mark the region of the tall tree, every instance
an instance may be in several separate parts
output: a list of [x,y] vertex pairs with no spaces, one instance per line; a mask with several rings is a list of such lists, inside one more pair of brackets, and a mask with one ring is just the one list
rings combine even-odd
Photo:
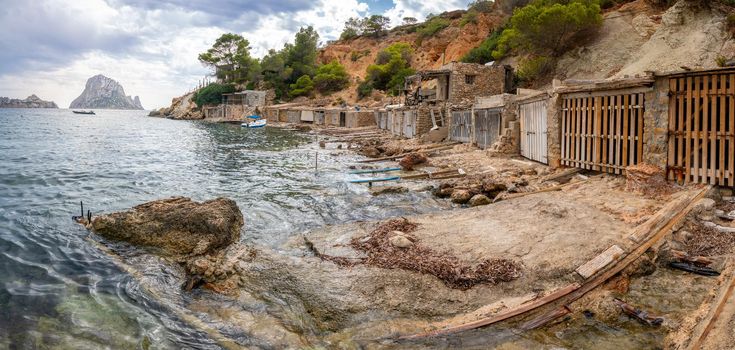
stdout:
[[257,75],[260,69],[257,60],[251,57],[250,52],[250,42],[239,34],[227,33],[219,37],[210,49],[203,53],[199,54],[198,58],[201,63],[212,68],[218,75],[221,79],[227,77],[234,82],[252,81]]
[[312,26],[302,27],[295,36],[294,44],[286,46],[287,54],[285,65],[292,69],[289,81],[289,83],[295,83],[297,79],[305,75],[313,77],[316,69],[317,47],[319,36]]

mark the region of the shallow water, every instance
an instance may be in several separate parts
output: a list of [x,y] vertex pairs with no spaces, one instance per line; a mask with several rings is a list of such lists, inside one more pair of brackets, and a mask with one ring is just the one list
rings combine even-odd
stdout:
[[[429,194],[416,192],[400,195],[372,197],[362,185],[347,184],[347,167],[358,158],[347,152],[336,153],[318,149],[313,135],[275,129],[247,130],[238,126],[149,118],[142,111],[99,111],[96,116],[74,115],[67,110],[0,109],[0,348],[161,348],[217,348],[208,337],[188,327],[143,291],[134,278],[119,269],[110,258],[86,239],[88,233],[69,218],[79,213],[79,200],[94,212],[109,212],[124,209],[149,200],[178,195],[204,200],[219,196],[230,197],[237,202],[245,217],[244,241],[275,247],[294,234],[323,225],[428,212],[448,207],[446,203],[432,199]],[[166,280],[167,272],[153,272],[158,280]],[[314,168],[315,153],[319,155],[318,172]]]

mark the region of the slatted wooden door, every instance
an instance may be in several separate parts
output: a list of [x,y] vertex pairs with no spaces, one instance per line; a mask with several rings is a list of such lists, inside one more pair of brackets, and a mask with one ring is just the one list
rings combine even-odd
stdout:
[[521,155],[528,158],[548,165],[548,127],[547,110],[548,100],[547,99],[525,103],[519,105],[519,112],[521,139]]
[[563,101],[562,126],[562,165],[618,174],[624,173],[626,167],[637,164],[641,161],[643,154],[642,140],[644,125],[644,93],[626,93],[596,96],[564,96]]
[[670,179],[684,182],[705,183],[731,187],[735,186],[735,73],[693,75],[673,78],[669,79],[670,95],[669,104],[668,175]]
[[500,135],[501,113],[500,109],[479,109],[475,111],[475,140],[479,148],[485,149],[495,143]]
[[449,136],[450,140],[466,143],[470,143],[470,134],[472,126],[472,115],[471,111],[452,111],[452,119],[451,123]]

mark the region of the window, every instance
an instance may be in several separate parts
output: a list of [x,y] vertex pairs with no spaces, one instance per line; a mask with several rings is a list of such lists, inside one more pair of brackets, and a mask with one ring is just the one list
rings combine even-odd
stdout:
[[476,75],[465,75],[465,83],[469,85],[470,85],[474,84]]

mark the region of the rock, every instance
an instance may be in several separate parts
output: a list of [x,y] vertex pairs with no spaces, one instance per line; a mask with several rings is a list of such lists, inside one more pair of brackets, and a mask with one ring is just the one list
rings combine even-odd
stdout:
[[244,224],[243,217],[236,203],[232,199],[220,198],[199,203],[184,197],[174,197],[141,204],[130,210],[94,217],[90,228],[96,233],[110,240],[126,242],[136,246],[151,248],[157,253],[163,256],[177,258],[184,258],[194,255],[202,255],[216,252],[234,243],[239,241],[241,228]]
[[400,186],[380,186],[378,187],[374,187],[370,189],[371,194],[374,196],[382,195],[383,194],[397,194],[404,193],[408,192],[408,188]]
[[320,141],[319,142],[319,147],[321,148],[325,148],[326,146],[326,142],[322,140]]
[[684,230],[681,230],[676,232],[673,236],[673,240],[681,243],[685,243],[692,239],[693,235],[688,231]]
[[692,210],[693,213],[701,214],[712,211],[713,210],[715,205],[715,201],[713,199],[707,198],[701,198],[695,205]]
[[433,194],[435,196],[439,198],[449,198],[452,194],[454,190],[452,186],[446,183],[442,185],[438,188],[434,189]]
[[473,207],[478,206],[487,205],[491,203],[491,199],[486,196],[482,194],[477,194],[472,197],[469,201],[469,205]]
[[472,192],[468,190],[464,190],[458,189],[459,190],[454,190],[451,195],[451,199],[453,203],[460,204],[464,204],[468,202],[473,196]]
[[507,186],[505,184],[496,182],[493,180],[487,179],[483,181],[482,188],[483,192],[494,194],[507,190]]
[[81,95],[74,100],[70,105],[69,109],[80,108],[126,109],[129,110],[141,110],[143,109],[137,96],[133,98],[126,96],[123,87],[116,81],[100,74],[92,77],[87,80],[84,90]]
[[412,246],[413,246],[413,242],[407,238],[403,232],[399,231],[393,231],[393,236],[389,238],[389,242],[394,246],[400,248],[408,248]]
[[53,101],[44,101],[34,94],[24,99],[11,99],[7,97],[0,97],[0,108],[59,108]]
[[384,152],[383,153],[387,156],[391,156],[395,155],[400,154],[403,152],[403,149],[399,147],[395,146],[389,146],[384,148]]
[[380,152],[377,148],[373,147],[366,147],[361,150],[361,153],[365,156],[371,158],[376,158],[380,156]]
[[400,160],[399,165],[405,170],[412,170],[417,165],[427,162],[428,158],[424,155],[419,153],[410,153]]
[[720,188],[720,192],[722,197],[732,197],[733,195],[733,189],[729,188]]

